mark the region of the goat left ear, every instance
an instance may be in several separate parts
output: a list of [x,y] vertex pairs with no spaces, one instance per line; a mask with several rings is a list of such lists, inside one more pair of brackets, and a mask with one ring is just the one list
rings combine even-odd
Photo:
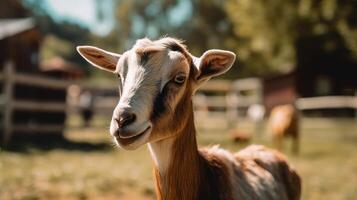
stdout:
[[91,64],[96,67],[100,69],[108,71],[113,73],[116,69],[116,66],[119,59],[121,55],[106,51],[102,49],[92,46],[79,46],[78,45],[77,50],[82,57]]
[[198,72],[196,76],[197,83],[201,83],[206,81],[213,77],[220,75],[228,71],[234,63],[236,56],[233,52],[223,50],[213,49],[205,52],[201,57],[197,59],[196,64],[197,69],[198,67]]

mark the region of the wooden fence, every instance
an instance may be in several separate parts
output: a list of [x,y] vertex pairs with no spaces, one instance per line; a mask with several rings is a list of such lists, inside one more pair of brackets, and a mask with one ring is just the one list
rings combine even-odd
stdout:
[[[17,124],[12,121],[14,111],[49,112],[66,112],[68,116],[79,110],[78,101],[68,100],[65,102],[58,102],[14,99],[14,92],[15,84],[27,85],[28,86],[55,89],[63,89],[67,90],[70,86],[75,85],[82,89],[93,90],[117,90],[110,84],[103,86],[93,85],[79,81],[72,81],[56,79],[30,74],[17,73],[11,63],[6,63],[3,73],[0,73],[0,80],[3,84],[3,91],[0,97],[0,106],[2,107],[3,121],[2,127],[3,133],[3,140],[5,144],[9,142],[13,132],[19,131],[24,132],[36,132],[59,131],[64,130],[65,127],[61,124],[43,124],[39,125],[33,124]],[[216,113],[219,119],[226,115],[222,121],[233,121],[238,114],[237,110],[242,107],[247,107],[249,103],[255,103],[260,101],[256,98],[244,97],[239,93],[245,85],[252,87],[248,82],[253,82],[253,79],[250,80],[240,81],[241,83],[224,80],[217,80],[208,82],[202,87],[194,98],[195,109],[198,114],[200,119],[211,117],[212,113]],[[95,113],[107,115],[110,115],[118,100],[116,96],[97,96],[94,106]]]
[[[75,101],[60,102],[46,101],[26,100],[14,99],[15,85],[25,85],[33,87],[37,87],[55,89],[62,89],[67,90],[70,86],[75,85],[82,89],[95,90],[116,90],[116,88],[112,86],[114,84],[108,84],[108,87],[99,86],[95,86],[86,82],[62,80],[30,74],[17,73],[11,63],[7,63],[4,67],[3,73],[0,72],[0,80],[3,84],[3,90],[1,95],[0,93],[0,105],[3,117],[2,123],[0,127],[3,131],[2,137],[4,143],[7,144],[10,140],[13,132],[18,132],[35,133],[51,131],[60,131],[65,129],[64,124],[17,124],[13,122],[13,115],[15,111],[48,112],[65,112],[69,115],[78,110],[80,105],[68,102],[77,102]],[[237,104],[237,98],[232,98],[233,94],[231,92],[232,85],[230,81],[218,81],[210,81],[200,89],[198,97],[201,95],[203,101],[198,100],[195,96],[195,106],[198,112],[205,112],[203,113],[214,112],[219,109],[221,113],[228,112],[234,108]],[[118,100],[116,96],[110,96],[108,97],[100,96],[96,98],[94,108],[96,113],[106,115],[106,116],[110,115]]]
[[[0,122],[0,130],[2,130],[2,137],[3,143],[7,144],[10,140],[13,132],[39,133],[40,132],[62,132],[66,127],[62,124],[56,124],[52,123],[46,124],[41,123],[41,125],[33,124],[17,124],[13,122],[14,111],[45,112],[61,112],[69,114],[76,108],[71,108],[71,105],[66,102],[38,101],[34,99],[29,100],[15,99],[15,85],[22,85],[47,89],[64,90],[66,91],[71,85],[78,85],[83,88],[90,88],[94,87],[90,84],[79,81],[74,81],[51,78],[43,76],[31,74],[27,74],[16,72],[14,67],[11,62],[7,62],[2,73],[0,71],[0,83],[2,83],[3,87],[2,93],[0,93],[0,114],[2,115],[2,119]],[[99,86],[95,86],[96,89],[106,89],[106,87]]]
[[9,142],[11,137],[12,133],[17,131],[26,132],[32,132],[55,131],[60,131],[64,129],[63,125],[46,124],[39,126],[35,124],[30,125],[26,124],[15,124],[13,121],[13,115],[15,110],[28,111],[48,111],[52,112],[59,111],[65,111],[66,107],[66,103],[40,102],[33,100],[18,100],[14,98],[14,94],[15,84],[29,85],[32,86],[49,88],[62,89],[67,87],[66,83],[63,83],[63,81],[31,75],[16,73],[14,68],[11,63],[7,62],[4,67],[4,73],[0,75],[0,80],[3,84],[3,88],[2,99],[1,103],[3,108],[3,127],[2,125],[3,133],[3,141],[5,144]]
[[[64,130],[64,125],[46,124],[40,126],[24,124],[15,124],[11,121],[14,110],[23,110],[40,112],[45,111],[55,112],[62,111],[67,113],[67,115],[71,114],[79,108],[79,104],[70,102],[79,102],[77,101],[69,101],[61,103],[37,101],[33,100],[18,100],[13,98],[15,84],[19,84],[40,87],[55,89],[67,89],[72,85],[91,90],[117,90],[110,83],[105,86],[93,85],[79,81],[73,81],[54,79],[35,75],[16,73],[11,63],[7,63],[4,68],[4,72],[0,74],[0,80],[3,84],[3,92],[0,96],[0,106],[3,116],[3,122],[2,126],[3,132],[3,140],[6,144],[10,140],[12,132],[16,131],[27,132],[36,132],[57,131]],[[235,81],[219,80],[214,80],[210,81],[203,86],[194,97],[194,105],[198,120],[205,120],[218,114],[216,119],[220,118],[222,122],[234,123],[237,118],[244,116],[245,113],[240,111],[247,109],[251,104],[263,104],[263,92],[261,80],[254,78],[249,78]],[[357,109],[357,97],[350,97],[335,96],[331,97],[320,97],[304,98],[298,99],[296,103],[298,108],[302,110],[330,108],[352,108]],[[100,96],[96,98],[94,109],[100,114],[110,115],[118,100],[116,96],[102,97]],[[212,123],[207,122],[206,124],[217,124],[217,120]]]
[[323,96],[321,97],[317,97],[301,98],[296,101],[296,103],[297,107],[301,110],[310,110],[318,109],[339,108],[348,108],[357,109],[357,96],[353,97],[354,96]]

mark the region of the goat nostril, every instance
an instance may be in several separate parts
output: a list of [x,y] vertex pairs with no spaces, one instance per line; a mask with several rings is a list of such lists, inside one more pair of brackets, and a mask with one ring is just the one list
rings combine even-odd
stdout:
[[118,124],[119,127],[122,128],[128,125],[129,125],[135,121],[136,117],[137,116],[133,113],[127,112],[123,112],[119,117],[119,119],[115,119]]

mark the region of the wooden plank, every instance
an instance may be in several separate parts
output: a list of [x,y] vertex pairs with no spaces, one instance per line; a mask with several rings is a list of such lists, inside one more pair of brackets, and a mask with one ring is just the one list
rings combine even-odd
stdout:
[[[118,92],[118,86],[119,87],[118,83],[118,79],[117,81],[113,81],[103,80],[104,81],[88,82],[89,81],[83,82],[77,82],[77,84],[79,84],[82,89],[91,90],[99,90],[114,91]],[[118,94],[120,93],[116,93]]]
[[57,79],[30,74],[17,73],[14,78],[16,83],[27,85],[36,86],[55,89],[65,89],[71,85],[79,85],[82,89],[93,90],[111,90],[115,91],[119,89],[118,88],[117,82],[113,81],[105,81],[101,83],[94,82],[76,81],[72,81],[60,79]]
[[253,104],[256,104],[260,103],[260,98],[257,96],[239,96],[237,100],[238,107],[248,107]]
[[226,80],[213,80],[209,81],[201,86],[203,87],[199,88],[199,91],[206,92],[226,92],[230,91],[231,87],[231,85],[232,81]]
[[340,108],[353,108],[357,109],[357,97],[349,96],[324,96],[322,97],[317,97],[301,98],[296,101],[296,104],[298,108],[302,110],[319,109]]
[[12,105],[13,99],[12,101],[13,95],[13,91],[14,87],[13,86],[13,82],[14,68],[12,63],[8,61],[8,62],[5,63],[4,73],[6,78],[4,84],[4,94],[5,96],[4,105],[4,128],[3,141],[5,147],[9,142],[10,142],[12,130]]
[[20,132],[32,133],[49,132],[62,132],[65,128],[65,126],[63,125],[32,125],[22,124],[21,124],[14,125],[13,130],[13,131]]
[[[4,93],[2,94],[0,94],[0,105],[2,108],[5,104],[6,106],[6,97]],[[5,110],[0,110],[0,112],[3,112]]]
[[118,104],[119,100],[119,96],[109,96],[107,97],[96,97],[94,106],[96,109],[114,109],[117,104]]
[[211,96],[206,98],[206,103],[209,108],[213,107],[216,108],[225,108],[227,107],[226,102],[227,104],[225,96]]
[[69,86],[78,82],[71,81],[67,81],[58,79],[49,78],[35,75],[25,74],[16,74],[14,77],[14,81],[17,83],[33,86],[37,86],[42,87],[56,89],[65,89]]
[[233,82],[232,86],[233,90],[243,91],[250,90],[258,90],[262,88],[262,83],[260,79],[256,78],[247,78],[243,79],[239,79]]
[[67,108],[67,107],[66,103],[45,102],[30,101],[28,100],[25,101],[23,100],[17,100],[13,102],[13,108],[17,110],[39,111],[46,112],[65,112]]

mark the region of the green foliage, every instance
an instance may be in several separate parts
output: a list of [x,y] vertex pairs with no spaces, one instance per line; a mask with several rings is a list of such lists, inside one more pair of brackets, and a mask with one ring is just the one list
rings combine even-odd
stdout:
[[53,35],[47,35],[44,41],[43,40],[43,45],[41,49],[41,54],[40,56],[42,60],[47,60],[57,56],[66,57],[68,52],[72,52],[73,47],[74,48],[73,44],[67,41],[61,39]]
[[[357,0],[270,0],[229,0],[225,1],[217,0],[158,0],[154,1],[144,0],[129,0],[113,1],[114,16],[114,29],[107,35],[102,37],[91,34],[87,29],[69,22],[58,22],[52,19],[42,1],[26,0],[27,4],[37,13],[39,23],[45,33],[51,34],[63,41],[71,43],[73,47],[79,44],[92,44],[111,51],[122,52],[131,47],[137,38],[148,37],[154,39],[167,35],[184,39],[188,45],[190,50],[194,55],[199,56],[206,50],[212,48],[219,48],[233,51],[239,56],[235,65],[224,78],[234,78],[250,76],[263,76],[290,71],[296,66],[307,60],[315,60],[320,64],[326,57],[337,60],[357,59]],[[80,57],[75,53],[74,48],[65,51],[61,50],[56,51],[72,61],[84,64]],[[98,8],[97,17],[101,20],[104,11],[100,1],[96,0]]]
[[[247,0],[229,0],[225,5],[226,10],[234,26],[234,34],[240,39],[236,46],[239,50],[242,61],[255,69],[259,72],[288,70],[289,66],[295,66],[298,61],[312,56],[318,51],[322,51],[325,56],[330,51],[337,53],[337,51],[344,51],[356,56],[357,36],[357,17],[356,13],[357,5],[357,1],[320,0],[322,1],[306,0],[295,1],[291,0],[257,0],[253,1]],[[314,42],[314,50],[301,51],[297,53],[299,45],[306,46],[304,43],[309,43]]]
[[[136,1],[127,1],[116,1],[115,15],[116,21],[115,27],[108,39],[112,41],[114,36],[121,51],[132,46],[136,39],[144,37],[148,37],[154,39],[167,35],[184,39],[188,45],[190,50],[194,55],[199,56],[206,50],[213,48],[218,48],[236,51],[236,39],[233,33],[231,23],[223,6],[222,1],[212,0],[201,0],[197,1],[181,0]],[[228,77],[237,78],[236,72],[238,68],[234,67],[228,75]]]
[[53,57],[60,56],[72,62],[79,64],[79,66],[83,66],[88,65],[77,55],[75,47],[89,42],[93,36],[92,35],[87,28],[85,28],[75,23],[67,21],[57,21],[53,19],[47,8],[46,1],[27,0],[23,2],[26,6],[32,10],[32,17],[35,18],[36,22],[44,37],[44,40],[41,46],[41,59],[49,59]]

